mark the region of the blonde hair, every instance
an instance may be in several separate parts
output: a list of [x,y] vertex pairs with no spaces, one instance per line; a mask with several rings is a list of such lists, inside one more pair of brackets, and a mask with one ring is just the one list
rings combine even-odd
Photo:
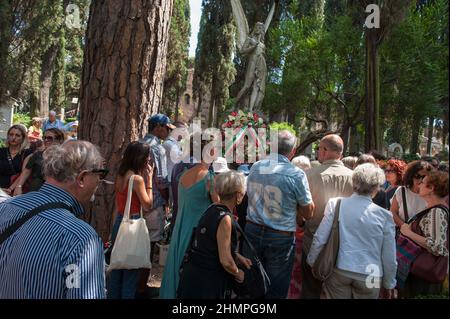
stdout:
[[241,190],[245,191],[245,178],[244,174],[233,170],[217,175],[214,182],[215,184],[215,188],[216,192],[222,200],[228,200],[234,197],[235,193]]
[[15,129],[20,131],[23,137],[22,143],[21,144],[19,153],[20,152],[29,147],[29,142],[27,132],[27,128],[22,124],[15,124],[10,127],[7,132],[7,138],[5,143],[6,147],[9,147],[8,137],[11,130]]
[[42,124],[42,119],[38,117],[33,117],[32,120],[32,122],[31,122],[33,126],[36,126],[38,124]]

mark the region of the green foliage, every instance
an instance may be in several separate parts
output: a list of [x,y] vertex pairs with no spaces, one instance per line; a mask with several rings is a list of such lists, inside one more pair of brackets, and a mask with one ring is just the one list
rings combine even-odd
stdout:
[[21,102],[21,111],[33,111],[37,108],[39,94],[41,70],[48,65],[42,65],[42,58],[46,51],[54,45],[58,45],[58,58],[53,66],[54,71],[53,82],[50,93],[53,103],[52,108],[64,106],[67,96],[77,96],[79,88],[83,55],[82,44],[89,0],[72,0],[70,4],[78,5],[80,10],[81,28],[68,28],[65,23],[66,15],[65,5],[69,4],[69,1],[56,1],[45,0],[39,1],[23,0],[13,0],[9,1],[2,1],[0,5],[0,49],[0,78],[0,101],[4,96],[5,92],[9,91],[10,95]]
[[269,128],[273,130],[279,130],[277,131],[287,130],[296,135],[297,133],[293,125],[289,123],[285,122],[279,122],[281,123],[275,122],[273,122],[269,124]]
[[[275,45],[267,47],[268,60],[278,61],[275,68],[269,69],[269,78],[263,107],[272,117],[287,112],[296,114],[296,126],[301,123],[308,130],[314,130],[316,123],[329,124],[334,123],[338,130],[352,128],[352,137],[357,145],[361,145],[361,138],[364,134],[364,119],[366,55],[363,23],[367,15],[360,1],[325,1],[324,20],[320,19],[320,2],[295,0],[288,5],[277,27],[271,29],[270,38]],[[398,142],[407,148],[418,142],[430,116],[437,118],[435,132],[445,139],[448,121],[448,0],[425,1],[417,11],[415,6],[407,7],[404,15],[406,0],[399,5],[383,1],[383,5],[389,6],[390,15],[383,18],[389,20],[387,34],[379,51],[380,65],[380,123],[382,131],[386,133],[388,143]],[[322,122],[304,121],[305,117]]]
[[66,119],[65,117],[65,122],[67,123],[74,122],[78,120],[76,117],[67,117]]
[[14,113],[13,118],[13,124],[22,124],[26,126],[28,128],[30,125],[31,127],[31,120],[32,120],[30,115],[26,113],[21,113],[17,112],[19,113]]
[[[231,7],[227,1],[223,0],[204,0],[202,4],[203,9],[198,37],[198,45],[196,51],[195,69],[193,86],[194,94],[196,98],[203,96],[208,92],[210,93],[210,108],[209,125],[214,125],[218,126],[218,124],[225,111],[226,104],[229,98],[229,87],[234,80],[236,71],[232,59],[234,49],[235,35],[235,27],[232,21],[232,16]],[[214,117],[216,119],[215,123],[211,122]],[[214,109],[216,114],[212,114]]]
[[166,74],[164,84],[164,90],[163,103],[166,113],[173,113],[176,105],[177,105],[181,97],[182,92],[185,90],[188,71],[188,62],[190,26],[190,8],[188,0],[175,0],[170,27],[169,36],[169,41],[167,53],[167,57]]
[[426,124],[428,117],[440,117],[442,112],[441,101],[448,100],[448,38],[443,30],[443,17],[449,14],[443,8],[444,1],[439,0],[422,7],[420,10],[416,10],[416,5],[412,6],[408,18],[392,32],[381,51],[381,74],[385,84],[382,90],[381,100],[383,106],[382,115],[388,128],[388,142],[398,142],[405,146],[411,144],[412,150],[418,147],[411,143],[417,143],[420,132]]
[[416,154],[405,153],[402,158],[405,162],[409,162],[408,163],[413,161],[421,159],[419,158],[421,157]]

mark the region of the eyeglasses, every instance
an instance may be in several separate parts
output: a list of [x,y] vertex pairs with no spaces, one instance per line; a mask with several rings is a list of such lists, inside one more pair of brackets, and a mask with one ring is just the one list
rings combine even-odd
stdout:
[[386,169],[385,172],[386,173],[395,173],[395,170],[390,169]]
[[44,141],[48,141],[53,142],[55,138],[52,136],[45,136],[43,137]]
[[109,170],[107,169],[93,169],[88,172],[95,174],[99,174],[101,180],[104,180],[109,172]]
[[412,177],[415,179],[423,180],[426,176],[424,175],[416,174]]
[[317,146],[316,149],[316,151],[318,151],[322,149],[322,150],[327,151],[327,149],[328,148],[324,147]]

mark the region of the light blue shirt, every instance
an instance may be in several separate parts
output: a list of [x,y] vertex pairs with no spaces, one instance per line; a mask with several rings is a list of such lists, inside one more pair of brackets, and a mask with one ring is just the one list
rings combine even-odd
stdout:
[[164,142],[162,145],[165,148],[167,161],[167,171],[169,184],[171,181],[172,171],[175,164],[179,163],[181,161],[183,153],[180,148],[179,144],[174,138],[169,136]]
[[44,123],[43,124],[42,128],[43,132],[51,128],[56,128],[62,130],[62,131],[66,130],[66,126],[65,125],[61,120],[57,119],[52,123],[48,120],[50,119],[46,119]]
[[167,204],[165,200],[161,194],[158,188],[169,188],[170,185],[168,179],[167,164],[167,160],[165,148],[163,147],[159,138],[151,134],[147,134],[144,139],[144,142],[150,145],[150,154],[151,158],[155,165],[155,168],[153,178],[153,209],[161,207]]
[[312,199],[306,175],[303,170],[291,164],[287,157],[277,154],[272,154],[269,158],[259,161],[252,166],[247,181],[248,206],[247,215],[247,219],[255,223],[267,226],[274,229],[284,231],[296,231],[296,224],[297,206],[305,206],[312,203]]
[[[339,235],[340,239],[338,256],[336,265],[336,269],[352,273],[374,278],[382,278],[383,287],[387,289],[395,288],[397,267],[396,254],[395,226],[392,214],[388,211],[373,203],[372,199],[368,196],[354,194],[350,197],[342,199],[339,216]],[[324,217],[315,234],[312,245],[307,258],[307,263],[312,266],[328,240],[331,230],[338,198],[331,198],[325,208]]]

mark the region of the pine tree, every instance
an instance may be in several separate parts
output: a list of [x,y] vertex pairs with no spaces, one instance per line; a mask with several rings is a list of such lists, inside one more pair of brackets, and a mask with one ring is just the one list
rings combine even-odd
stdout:
[[[89,21],[87,29],[80,98],[80,117],[79,138],[98,145],[112,177],[116,175],[119,162],[127,145],[145,135],[148,127],[147,120],[149,116],[159,111],[162,100],[162,90],[166,67],[166,55],[173,0],[162,0],[158,6],[154,1],[92,1]],[[98,198],[94,207],[97,229],[105,241],[108,237],[114,208],[114,189],[100,186]]]
[[194,88],[197,97],[201,100],[200,96],[209,91],[211,96],[209,108],[208,126],[218,126],[222,115],[225,109],[226,103],[229,98],[229,87],[234,80],[235,70],[232,58],[234,47],[235,28],[232,19],[231,6],[228,1],[222,0],[204,0],[202,4],[203,9],[202,14],[196,58],[194,80]]
[[190,8],[188,0],[175,0],[170,26],[169,37],[169,46],[167,52],[167,59],[166,76],[164,82],[163,109],[169,116],[173,111],[175,120],[178,120],[179,110],[179,105],[182,92],[185,90],[188,71],[189,38],[190,34]]

